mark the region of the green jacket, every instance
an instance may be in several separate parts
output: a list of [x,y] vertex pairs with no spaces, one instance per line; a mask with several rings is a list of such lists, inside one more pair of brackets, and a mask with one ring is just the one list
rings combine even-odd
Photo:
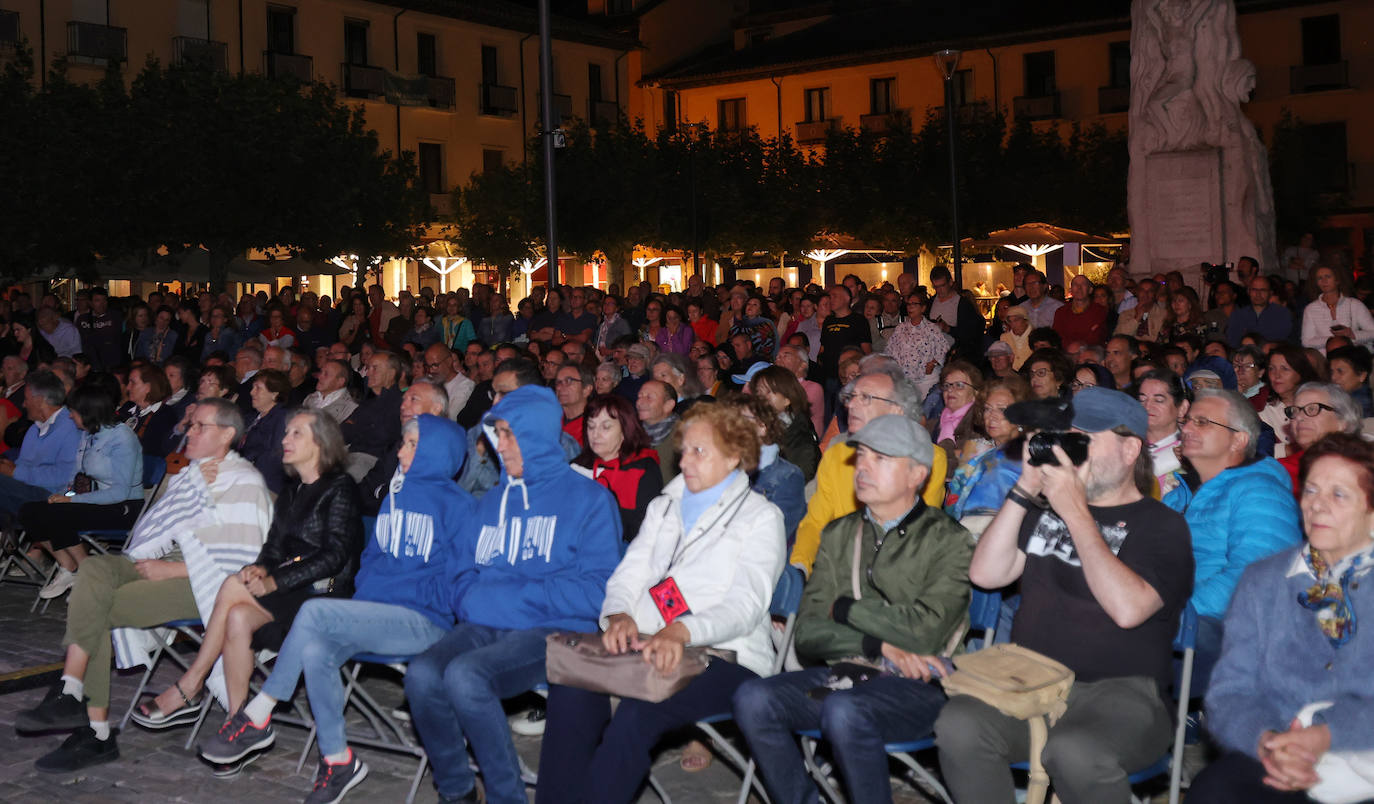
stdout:
[[[863,654],[873,659],[881,655],[881,644],[886,641],[908,652],[938,655],[964,623],[970,598],[968,570],[974,547],[969,532],[942,511],[919,502],[903,521],[879,539],[878,528],[861,510],[831,522],[823,529],[816,564],[803,593],[795,634],[795,647],[802,660],[830,662]],[[853,599],[852,572],[855,526],[863,522],[863,544],[860,557],[860,600]]]

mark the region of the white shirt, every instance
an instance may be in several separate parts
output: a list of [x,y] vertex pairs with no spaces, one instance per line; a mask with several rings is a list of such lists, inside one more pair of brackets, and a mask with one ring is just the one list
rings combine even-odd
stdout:
[[1331,326],[1346,326],[1353,331],[1357,345],[1368,347],[1374,340],[1374,318],[1364,304],[1353,298],[1342,296],[1338,299],[1334,317],[1326,302],[1319,298],[1305,307],[1302,318],[1302,346],[1324,351],[1326,340],[1332,335]]
[[932,299],[928,316],[933,321],[942,321],[952,328],[957,324],[959,302],[961,297],[956,293],[952,293],[948,299],[942,301],[937,296]]
[[309,409],[322,409],[336,401],[349,391],[346,386],[338,389],[326,395],[321,395],[320,391],[315,391],[308,395],[304,401],[303,406]]
[[36,422],[35,425],[37,428],[40,436],[45,436],[59,414],[63,408],[58,408],[48,418],[41,422]]
[[450,420],[455,420],[466,404],[475,388],[475,382],[461,373],[456,373],[453,378],[444,384],[445,389],[448,395],[448,402],[447,415]]

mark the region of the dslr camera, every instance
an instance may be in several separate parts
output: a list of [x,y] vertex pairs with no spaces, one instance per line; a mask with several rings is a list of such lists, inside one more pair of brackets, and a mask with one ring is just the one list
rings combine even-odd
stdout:
[[1074,466],[1080,466],[1087,460],[1090,438],[1087,434],[1073,431],[1041,431],[1036,433],[1027,441],[1028,463],[1033,466],[1052,465],[1059,465],[1058,457],[1053,453],[1053,447],[1058,444]]

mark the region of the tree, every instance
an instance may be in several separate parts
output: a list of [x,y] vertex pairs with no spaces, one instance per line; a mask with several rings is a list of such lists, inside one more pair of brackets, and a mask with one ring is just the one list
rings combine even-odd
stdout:
[[534,214],[534,206],[538,203],[532,183],[532,170],[522,165],[508,164],[498,168],[472,174],[467,185],[453,190],[456,239],[464,255],[474,261],[497,267],[502,285],[514,264],[531,257],[539,226]]

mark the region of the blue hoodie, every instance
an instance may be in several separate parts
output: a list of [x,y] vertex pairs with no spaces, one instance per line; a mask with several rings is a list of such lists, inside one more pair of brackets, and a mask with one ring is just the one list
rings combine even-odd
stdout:
[[503,460],[500,482],[477,503],[476,527],[464,530],[467,539],[458,553],[450,605],[460,621],[504,629],[554,628],[587,632],[596,631],[606,583],[621,558],[621,520],[613,496],[597,483],[570,468],[559,441],[563,412],[550,389],[526,385],[506,395],[483,419],[491,444],[498,442],[493,425],[496,420],[506,420],[519,447],[523,466],[522,478],[509,478]]
[[365,546],[356,578],[354,599],[405,606],[418,611],[443,628],[452,628],[454,621],[449,604],[448,571],[458,546],[470,540],[468,531],[473,530],[474,499],[452,480],[466,457],[465,430],[452,421],[425,413],[419,417],[420,439],[409,473],[398,470],[390,482],[390,493],[381,505],[374,530]]

